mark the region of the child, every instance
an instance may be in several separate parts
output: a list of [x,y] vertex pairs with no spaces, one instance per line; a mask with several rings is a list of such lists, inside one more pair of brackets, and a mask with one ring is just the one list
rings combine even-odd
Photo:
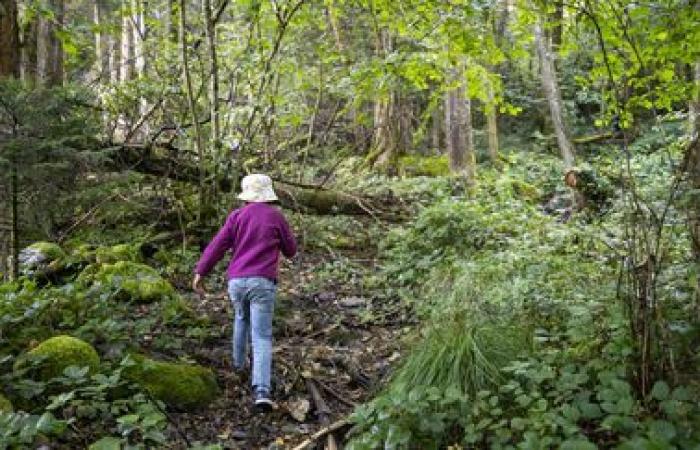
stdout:
[[225,223],[204,251],[195,269],[193,288],[198,294],[203,295],[202,280],[230,248],[233,256],[227,268],[228,291],[235,310],[235,319],[233,341],[233,363],[236,370],[243,370],[245,361],[247,338],[250,330],[253,356],[252,379],[255,409],[262,411],[272,410],[271,392],[272,322],[275,298],[279,253],[291,259],[296,253],[296,241],[281,211],[267,203],[277,201],[270,177],[260,174],[253,174],[242,178],[242,193],[237,197],[246,202],[245,206],[234,211],[229,215]]

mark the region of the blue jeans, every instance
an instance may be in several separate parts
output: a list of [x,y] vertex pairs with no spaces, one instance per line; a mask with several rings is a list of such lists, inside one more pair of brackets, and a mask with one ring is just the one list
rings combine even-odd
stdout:
[[245,277],[230,279],[228,285],[229,294],[235,310],[235,316],[233,336],[233,361],[235,369],[242,369],[245,365],[248,336],[251,338],[253,359],[252,370],[252,384],[254,389],[271,389],[272,341],[272,321],[274,310],[276,283],[264,277]]

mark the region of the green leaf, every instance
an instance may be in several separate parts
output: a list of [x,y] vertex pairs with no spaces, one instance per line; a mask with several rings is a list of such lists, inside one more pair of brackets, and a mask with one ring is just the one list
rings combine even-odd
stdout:
[[88,450],[121,450],[121,439],[114,437],[104,437],[95,442],[88,447]]
[[670,393],[670,389],[667,383],[663,381],[657,381],[654,385],[651,392],[651,396],[655,399],[661,401],[668,399]]
[[595,444],[584,438],[573,438],[565,440],[561,443],[560,450],[597,450],[598,447]]

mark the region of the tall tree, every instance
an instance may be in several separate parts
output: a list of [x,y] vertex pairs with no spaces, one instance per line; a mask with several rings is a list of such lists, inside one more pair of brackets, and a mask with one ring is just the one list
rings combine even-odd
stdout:
[[473,183],[475,179],[475,159],[473,135],[473,130],[471,122],[471,102],[468,96],[468,86],[464,61],[460,61],[458,65],[450,69],[449,80],[451,85],[445,96],[445,135],[450,171],[454,174],[465,177],[468,183]]
[[[0,80],[8,78],[18,78],[20,73],[19,30],[17,16],[17,5],[15,0],[0,0]],[[18,274],[19,237],[18,214],[18,182],[17,165],[13,151],[9,156],[10,175],[9,180],[9,205],[10,227],[9,245],[10,255],[10,270],[11,278],[16,278]],[[10,131],[12,135],[16,135],[16,122]]]
[[107,36],[102,29],[104,25],[106,9],[104,0],[95,0],[93,7],[93,23],[95,27],[95,64],[94,68],[97,78],[104,82],[106,77],[108,76],[109,64],[109,52]]
[[202,220],[202,213],[205,203],[205,158],[202,137],[201,127],[198,116],[193,88],[192,79],[189,66],[187,42],[186,0],[180,0],[179,9],[179,30],[180,48],[184,87],[187,99],[190,116],[195,130],[195,146],[199,162],[199,205],[197,215],[198,222]]
[[0,78],[11,77],[16,79],[19,75],[19,32],[17,16],[17,5],[15,0],[0,0]]
[[541,23],[539,21],[534,24],[534,31],[535,43],[540,69],[541,80],[544,92],[549,106],[551,118],[560,151],[566,167],[572,167],[575,163],[575,152],[574,147],[569,138],[562,111],[562,101],[555,70],[549,46],[544,35]]
[[[383,166],[393,159],[397,150],[395,114],[396,96],[394,89],[390,88],[386,91],[378,96],[374,103],[374,130],[372,150],[370,157],[370,162],[377,166]],[[393,45],[392,38],[389,32],[386,28],[381,28],[377,33],[375,44],[375,50],[378,57],[383,59],[390,55],[393,50]]]
[[217,49],[216,42],[216,29],[214,19],[212,16],[211,0],[203,0],[202,5],[205,24],[205,32],[209,57],[210,68],[209,77],[209,92],[211,124],[211,135],[210,139],[211,145],[210,153],[218,160],[221,139],[219,105],[219,70]]
[[40,14],[37,27],[37,78],[40,83],[49,86],[62,85],[64,76],[64,57],[62,45],[59,35],[63,28],[65,9],[65,5],[64,0],[50,0],[47,2],[48,12]]

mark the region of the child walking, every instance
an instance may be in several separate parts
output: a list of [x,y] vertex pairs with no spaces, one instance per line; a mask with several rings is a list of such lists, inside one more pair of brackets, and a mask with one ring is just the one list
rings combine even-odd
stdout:
[[272,410],[271,389],[272,337],[272,326],[278,270],[279,252],[290,259],[296,254],[297,245],[289,226],[282,213],[269,203],[277,200],[270,177],[260,174],[253,174],[242,178],[242,193],[237,197],[246,202],[245,206],[233,211],[227,218],[225,223],[205,249],[196,267],[192,286],[195,292],[203,295],[202,281],[229,249],[232,257],[227,269],[228,291],[235,310],[233,341],[233,362],[235,370],[243,370],[246,358],[247,337],[251,335],[253,360],[252,369],[252,382],[255,408],[261,411]]

